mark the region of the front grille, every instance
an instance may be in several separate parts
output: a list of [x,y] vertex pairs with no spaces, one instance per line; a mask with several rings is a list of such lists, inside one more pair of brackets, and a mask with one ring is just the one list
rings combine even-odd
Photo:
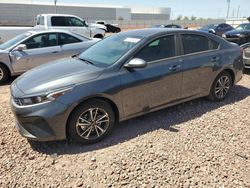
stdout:
[[238,36],[234,35],[226,35],[226,38],[238,38]]
[[246,48],[248,49],[245,49],[244,53],[245,57],[250,58],[250,48]]

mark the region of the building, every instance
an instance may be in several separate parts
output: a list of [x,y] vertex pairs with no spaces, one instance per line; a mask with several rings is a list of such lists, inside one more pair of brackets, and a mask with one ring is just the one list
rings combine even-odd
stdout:
[[80,5],[58,4],[57,6],[39,3],[40,4],[32,4],[32,0],[0,0],[0,25],[33,25],[35,16],[39,14],[53,13],[57,13],[70,14],[76,15],[91,22],[92,21],[100,20],[113,21],[118,20],[133,21],[140,20],[140,21],[147,20],[169,20],[170,18],[171,8],[140,8],[142,7],[133,8],[118,6],[96,5]]

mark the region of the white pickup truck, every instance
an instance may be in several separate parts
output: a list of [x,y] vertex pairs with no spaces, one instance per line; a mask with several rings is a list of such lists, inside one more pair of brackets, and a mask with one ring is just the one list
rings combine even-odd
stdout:
[[59,14],[41,14],[36,17],[36,26],[32,27],[0,27],[0,43],[2,43],[20,34],[28,31],[37,30],[44,30],[57,29],[67,30],[80,35],[93,38],[103,38],[107,29],[106,27],[100,24],[94,24],[92,25],[85,22],[85,21],[78,17],[73,15]]

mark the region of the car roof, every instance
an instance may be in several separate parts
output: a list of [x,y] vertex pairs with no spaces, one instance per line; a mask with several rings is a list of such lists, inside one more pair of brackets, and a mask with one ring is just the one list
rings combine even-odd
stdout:
[[68,34],[83,40],[84,39],[91,39],[85,36],[80,35],[76,33],[66,30],[54,29],[50,29],[52,30],[35,30],[27,31],[27,33],[29,33],[33,35],[38,34],[54,33],[63,33]]
[[148,38],[156,36],[158,36],[166,34],[184,33],[196,34],[200,34],[204,35],[204,32],[192,30],[183,29],[179,28],[148,28],[146,29],[134,30],[122,33],[118,33],[121,35],[135,36],[139,36],[144,38]]

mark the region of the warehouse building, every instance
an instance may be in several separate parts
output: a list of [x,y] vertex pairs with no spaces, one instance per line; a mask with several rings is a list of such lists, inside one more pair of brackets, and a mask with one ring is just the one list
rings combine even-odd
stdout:
[[110,21],[119,20],[123,20],[127,21],[132,20],[169,20],[170,16],[171,8],[143,8],[139,7],[133,8],[118,6],[96,5],[79,5],[59,4],[56,6],[52,4],[37,4],[32,3],[32,0],[0,0],[0,25],[34,25],[34,17],[39,14],[54,13],[73,14],[78,16],[89,21],[104,20]]

